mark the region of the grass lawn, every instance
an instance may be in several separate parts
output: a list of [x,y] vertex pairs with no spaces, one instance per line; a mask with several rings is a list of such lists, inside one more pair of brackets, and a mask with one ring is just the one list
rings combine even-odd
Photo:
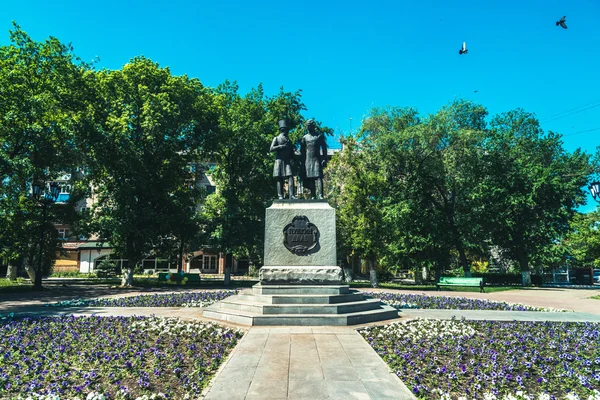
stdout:
[[182,399],[187,395],[197,398],[228,354],[242,336],[243,332],[208,323],[182,321],[175,318],[129,317],[63,317],[0,318],[0,398],[22,399],[35,394],[55,394],[63,398],[86,398],[92,392],[106,395],[111,399],[128,399],[156,393],[165,393],[169,399]]
[[599,300],[600,300],[600,295],[596,296],[589,297],[592,299]]
[[0,293],[24,292],[32,290],[33,285],[29,279],[17,278],[16,282],[5,278],[0,278]]
[[414,320],[407,323],[396,323],[381,327],[369,327],[359,331],[366,340],[417,397],[421,399],[455,399],[463,397],[469,399],[596,399],[600,397],[600,323],[466,321],[462,320],[439,321],[435,320]]

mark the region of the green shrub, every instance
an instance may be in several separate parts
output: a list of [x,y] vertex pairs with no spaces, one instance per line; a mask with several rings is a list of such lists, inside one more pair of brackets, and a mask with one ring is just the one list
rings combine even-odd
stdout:
[[255,277],[255,278],[259,276],[259,268],[253,264],[254,265],[250,265],[248,271],[248,276],[251,277]]
[[112,262],[108,259],[104,259],[96,268],[95,273],[98,278],[110,278],[118,276],[118,272],[116,264]]
[[394,275],[390,272],[386,270],[381,270],[383,271],[378,271],[377,276],[379,282],[392,282],[394,278]]
[[78,271],[63,271],[61,272],[54,272],[49,276],[52,278],[94,278],[93,274],[87,273],[82,273]]

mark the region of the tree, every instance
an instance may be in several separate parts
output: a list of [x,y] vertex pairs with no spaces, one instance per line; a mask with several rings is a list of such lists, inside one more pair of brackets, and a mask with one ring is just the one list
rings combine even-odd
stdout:
[[11,264],[22,261],[37,289],[41,288],[41,275],[35,273],[31,267],[35,262],[34,258],[39,252],[39,231],[45,232],[42,242],[46,244],[44,265],[54,260],[57,244],[52,222],[68,223],[73,213],[66,210],[74,205],[76,195],[66,206],[48,207],[48,218],[44,219],[42,227],[41,208],[31,197],[32,184],[50,181],[65,173],[70,173],[74,181],[78,176],[74,172],[81,158],[77,150],[76,133],[86,127],[85,111],[88,103],[85,77],[91,68],[74,56],[72,46],[62,44],[58,39],[51,37],[43,42],[33,41],[15,22],[10,33],[11,45],[0,47],[0,252],[0,257],[7,258]]
[[422,266],[436,265],[438,271],[448,262],[451,249],[456,249],[465,275],[469,275],[470,267],[467,254],[482,245],[482,222],[484,215],[481,181],[482,144],[484,136],[486,110],[482,106],[458,100],[422,121],[415,110],[397,108],[373,109],[361,128],[365,139],[373,143],[375,156],[385,179],[383,210],[389,225],[386,230],[390,235],[387,256],[390,264],[416,264]]
[[566,236],[566,244],[578,265],[585,267],[589,267],[600,268],[600,213],[596,210],[588,214],[575,213],[570,223],[570,230]]
[[493,243],[508,251],[510,257],[519,263],[524,285],[531,285],[530,261],[545,251],[568,231],[571,218],[575,211],[576,207],[584,203],[586,195],[585,191],[588,175],[592,172],[589,155],[578,149],[570,154],[563,148],[560,135],[552,132],[544,133],[534,115],[518,109],[498,115],[492,119],[489,133],[486,143],[486,186],[487,205],[490,209],[489,227]]
[[[205,244],[209,244],[213,248],[226,254],[225,280],[228,285],[233,256],[248,256],[260,264],[262,257],[265,208],[269,205],[275,194],[274,181],[272,177],[273,157],[269,152],[269,146],[273,137],[277,132],[277,121],[282,118],[287,118],[292,128],[299,127],[304,119],[299,112],[305,108],[299,92],[286,92],[282,89],[276,96],[271,97],[265,96],[261,85],[242,97],[238,92],[238,86],[234,83],[225,82],[214,91],[216,109],[219,116],[218,127],[210,136],[206,136],[203,146],[204,158],[214,161],[216,165],[211,173],[217,187],[217,192],[208,196],[207,200],[203,207],[203,230],[206,234]],[[299,138],[300,130],[292,130],[289,136],[293,142]]]
[[328,195],[337,207],[337,224],[341,239],[342,247],[352,255],[356,255],[366,260],[368,264],[371,284],[374,288],[378,286],[377,272],[375,268],[377,259],[381,254],[384,247],[383,237],[385,233],[382,209],[382,188],[385,183],[379,167],[375,162],[373,149],[368,141],[360,142],[354,137],[345,138],[344,149],[333,158],[327,173],[327,177],[336,177],[340,180],[333,182],[326,182],[329,188]]
[[201,195],[199,188],[191,184],[193,177],[185,167],[198,159],[199,146],[214,128],[214,114],[211,93],[196,79],[191,79],[186,76],[173,76],[169,70],[143,57],[133,59],[120,70],[98,72],[95,78],[97,102],[94,118],[96,127],[86,138],[87,167],[97,201],[92,210],[92,220],[87,229],[113,245],[116,254],[128,259],[128,266],[123,276],[122,285],[132,285],[133,270],[144,257],[168,248],[173,240],[185,241],[191,235],[189,226],[183,227],[181,222],[194,219],[194,207]]

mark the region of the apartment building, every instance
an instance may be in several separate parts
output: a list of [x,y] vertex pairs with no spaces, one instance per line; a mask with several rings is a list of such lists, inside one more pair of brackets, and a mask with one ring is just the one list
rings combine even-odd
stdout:
[[[114,256],[114,251],[110,244],[96,237],[76,237],[68,225],[55,224],[62,247],[58,250],[53,272],[70,272],[93,273],[101,262],[108,260],[120,269],[127,268],[128,260]],[[223,274],[225,267],[225,255],[206,247],[184,255],[182,269],[186,272],[206,274]],[[195,184],[206,189],[208,193],[216,192],[216,187],[210,175],[205,173],[212,163],[191,164],[186,168],[196,175]],[[178,265],[176,259],[152,258],[142,259],[142,267],[145,273],[155,273],[159,271],[177,270]],[[69,200],[71,192],[71,176],[66,174],[55,181],[60,185],[61,191],[56,203],[64,203]],[[76,205],[77,211],[84,212],[91,209],[97,200],[94,194],[81,201]],[[234,259],[233,272],[238,272],[240,266],[247,268],[247,264]]]

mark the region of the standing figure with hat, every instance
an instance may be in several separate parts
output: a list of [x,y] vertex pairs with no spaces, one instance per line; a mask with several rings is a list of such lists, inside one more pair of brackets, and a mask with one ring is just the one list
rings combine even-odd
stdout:
[[294,182],[292,168],[292,163],[294,156],[294,146],[288,137],[289,129],[288,122],[285,118],[278,122],[279,130],[279,135],[273,139],[270,149],[270,151],[276,153],[276,157],[273,172],[273,177],[277,178],[277,192],[279,200],[284,198],[284,185],[286,178],[288,181],[288,191],[290,199],[295,199],[294,190]]
[[308,132],[301,140],[300,147],[303,166],[303,179],[307,181],[307,186],[311,192],[311,198],[323,199],[323,169],[326,163],[327,151],[327,147],[325,138],[323,134],[316,131],[316,122],[312,119],[306,120],[306,127]]

